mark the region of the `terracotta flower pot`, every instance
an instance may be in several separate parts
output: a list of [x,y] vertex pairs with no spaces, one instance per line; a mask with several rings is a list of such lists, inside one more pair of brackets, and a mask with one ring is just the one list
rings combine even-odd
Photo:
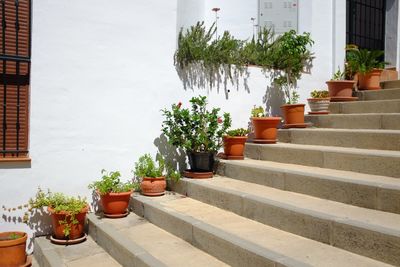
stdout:
[[99,194],[103,208],[104,213],[108,215],[115,215],[127,213],[126,212],[129,205],[130,197],[133,191],[132,189],[131,191],[127,192],[115,193]]
[[312,113],[329,113],[329,110],[330,98],[310,98],[308,99],[307,100]]
[[224,136],[223,140],[224,142],[224,153],[228,158],[231,157],[240,157],[242,158],[244,154],[245,143],[247,139],[247,136]]
[[142,194],[148,196],[160,196],[165,194],[166,185],[166,181],[165,177],[161,176],[163,177],[158,177],[154,178],[150,177],[144,177],[140,185]]
[[330,80],[332,81],[327,81],[326,84],[328,85],[329,95],[331,97],[340,97],[351,98],[352,96],[353,87],[356,81],[352,80]]
[[[26,255],[26,246],[27,234],[23,232],[2,232],[0,235],[0,266],[5,267],[12,267],[21,266],[25,264],[27,258]],[[13,233],[21,237],[14,239],[5,239]]]
[[[63,211],[57,212],[52,208],[48,206],[48,211],[51,213],[54,238],[59,239],[67,239],[72,240],[77,239],[83,236],[86,215],[89,209],[89,205],[81,210],[81,212],[75,215],[75,218],[78,222],[78,224],[72,224],[71,217],[69,213]],[[66,218],[67,223],[70,227],[70,233],[67,238],[64,233],[65,225],[59,222],[65,220]]]
[[305,125],[304,122],[304,110],[305,104],[287,104],[280,107],[284,115],[285,122],[285,126],[288,127],[292,127],[301,126]]
[[277,127],[281,120],[281,117],[252,117],[251,119],[254,130],[255,139],[260,139],[267,140],[271,143],[276,143],[277,137]]
[[372,71],[366,74],[364,74],[358,73],[359,89],[362,90],[377,90],[381,89],[380,84],[380,77],[383,70],[384,69],[373,69]]

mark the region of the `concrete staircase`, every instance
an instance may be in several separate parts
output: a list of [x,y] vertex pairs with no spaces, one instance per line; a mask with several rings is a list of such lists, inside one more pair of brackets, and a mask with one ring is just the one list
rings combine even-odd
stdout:
[[316,128],[279,130],[279,144],[269,145],[246,144],[246,159],[242,161],[221,161],[216,176],[212,179],[201,180],[183,179],[178,183],[170,183],[172,190],[162,197],[150,198],[135,194],[131,202],[133,212],[126,218],[114,220],[101,218],[93,214],[88,215],[89,240],[81,244],[68,247],[56,247],[43,238],[35,239],[35,257],[40,266],[250,266],[339,266],[400,266],[400,81],[383,83],[384,90],[357,93],[361,101],[350,103],[331,103],[331,115],[307,116],[306,120],[312,122]]

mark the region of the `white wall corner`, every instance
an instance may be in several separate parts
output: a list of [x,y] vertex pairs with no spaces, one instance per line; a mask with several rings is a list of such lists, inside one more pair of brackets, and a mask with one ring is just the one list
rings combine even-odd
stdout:
[[205,1],[203,0],[177,0],[177,35],[181,29],[182,28],[186,29],[195,24],[199,21],[204,21],[205,17]]
[[400,3],[398,3],[398,13],[397,20],[398,18],[397,31],[397,47],[396,64],[396,68],[399,72],[400,68]]
[[346,0],[333,0],[332,7],[332,28],[333,26],[332,32],[333,36],[332,37],[332,75],[337,69],[339,65],[343,72],[343,68],[345,59],[346,34]]

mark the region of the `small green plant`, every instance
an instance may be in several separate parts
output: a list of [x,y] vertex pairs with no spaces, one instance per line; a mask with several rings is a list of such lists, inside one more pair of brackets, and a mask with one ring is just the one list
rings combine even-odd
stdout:
[[331,80],[337,81],[340,80],[345,80],[345,72],[342,72],[338,66],[338,69],[334,74]]
[[227,131],[227,136],[234,136],[232,137],[239,136],[246,136],[249,132],[249,130],[247,129],[242,128],[239,128],[235,129]]
[[24,236],[22,235],[20,235],[16,233],[12,232],[11,234],[4,236],[2,236],[0,237],[0,241],[3,241],[12,240],[18,239]]
[[177,182],[180,178],[180,173],[174,170],[170,165],[166,163],[163,157],[157,153],[155,161],[149,154],[145,154],[139,158],[139,159],[135,164],[135,168],[133,172],[137,178],[149,177],[153,178],[165,176],[167,179],[171,179]]
[[379,69],[383,69],[387,63],[381,60],[384,54],[384,51],[378,50],[372,50],[372,51],[365,49],[352,49],[347,52],[346,56],[347,64],[351,71],[356,72],[363,74],[366,74],[370,72],[375,68]]
[[251,117],[266,117],[265,111],[263,107],[261,106],[256,107],[255,104],[253,108],[251,111]]
[[121,175],[119,171],[111,172],[107,172],[104,168],[101,172],[102,175],[101,180],[92,182],[88,187],[90,189],[96,190],[97,191],[102,195],[109,193],[115,193],[128,192],[132,190],[138,190],[139,188],[139,184],[132,181],[122,182],[120,179]]
[[62,193],[53,193],[49,190],[46,192],[39,187],[35,197],[29,200],[29,211],[32,211],[32,209],[39,209],[45,207],[49,207],[53,209],[56,213],[63,212],[67,215],[64,220],[60,220],[59,224],[64,226],[64,230],[63,230],[65,237],[69,236],[71,228],[71,224],[77,224],[79,223],[75,216],[88,206],[88,204],[85,198],[77,197],[73,197],[67,196]]
[[171,110],[163,109],[162,113],[165,118],[163,122],[162,129],[163,132],[168,139],[169,143],[177,147],[185,149],[188,152],[217,152],[222,145],[222,137],[231,125],[230,113],[224,113],[221,118],[220,112],[220,108],[207,109],[207,104],[208,104],[206,96],[200,96],[198,97],[193,97],[190,101],[191,105],[191,109],[187,108],[182,108],[182,103],[174,104],[172,105]]
[[313,90],[311,93],[311,97],[314,98],[328,98],[329,96],[329,92],[326,90]]

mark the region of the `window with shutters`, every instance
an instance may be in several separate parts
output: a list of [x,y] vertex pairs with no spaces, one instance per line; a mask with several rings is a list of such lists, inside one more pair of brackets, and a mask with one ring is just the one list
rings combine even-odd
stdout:
[[0,36],[0,113],[0,161],[9,160],[28,159],[29,133],[29,127],[30,67],[31,45],[31,0],[0,0],[1,31]]

